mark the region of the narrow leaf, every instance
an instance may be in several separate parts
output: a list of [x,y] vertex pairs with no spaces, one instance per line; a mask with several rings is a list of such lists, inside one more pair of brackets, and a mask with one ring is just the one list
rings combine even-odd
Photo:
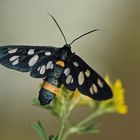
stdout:
[[79,129],[79,133],[96,133],[100,132],[99,127],[99,125],[95,124],[91,124],[89,125],[83,126],[80,128]]
[[39,121],[32,123],[32,125],[31,126],[35,129],[39,136],[40,136],[41,140],[48,140],[47,137],[47,136],[42,125],[40,121]]
[[57,137],[59,136],[55,136],[51,135],[49,136],[49,140],[57,140]]

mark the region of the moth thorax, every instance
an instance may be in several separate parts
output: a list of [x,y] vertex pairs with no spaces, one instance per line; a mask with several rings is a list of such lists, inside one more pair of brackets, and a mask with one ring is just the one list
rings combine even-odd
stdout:
[[60,60],[66,60],[66,59],[68,55],[67,51],[62,51],[59,56]]
[[65,60],[70,56],[71,52],[71,51],[70,47],[66,46],[64,46],[61,51],[59,55],[60,60]]
[[65,66],[64,61],[59,60],[55,63],[58,65],[62,67],[64,67]]

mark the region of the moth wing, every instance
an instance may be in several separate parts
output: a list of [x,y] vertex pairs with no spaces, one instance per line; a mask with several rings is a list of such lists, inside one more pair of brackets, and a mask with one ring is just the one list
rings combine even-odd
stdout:
[[77,79],[76,68],[75,70],[72,64],[73,63],[65,62],[65,63],[65,67],[62,74],[60,80],[61,78],[61,81],[64,85],[65,87],[73,91],[75,91],[78,85],[77,84]]
[[0,47],[0,63],[6,67],[12,69],[23,72],[30,72],[30,75],[33,77],[38,78],[42,78],[46,76],[47,72],[48,71],[53,68],[54,61],[57,59],[57,53],[59,50],[59,48],[49,46],[43,47],[45,46],[23,46],[9,45],[11,46],[6,46]]
[[[89,66],[88,66],[86,62],[85,62],[78,56],[74,54],[69,58],[69,62],[67,62],[67,65],[63,73],[63,77],[62,81],[65,86],[69,89],[71,89],[75,90],[76,88],[83,94],[92,98],[96,100],[103,100],[108,99],[112,97],[112,92],[110,88],[103,78],[95,71]],[[70,76],[70,74],[73,79],[73,83],[69,82],[67,82],[69,76]],[[66,74],[65,72],[67,67],[68,68],[70,69],[70,72]]]

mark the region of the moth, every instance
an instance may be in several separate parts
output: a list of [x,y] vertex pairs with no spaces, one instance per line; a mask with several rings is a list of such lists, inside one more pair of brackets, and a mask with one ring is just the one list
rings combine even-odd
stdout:
[[64,39],[65,43],[65,45],[61,48],[59,48],[51,46],[35,46],[19,45],[15,45],[1,46],[0,49],[0,63],[6,67],[12,69],[23,72],[30,72],[30,75],[35,78],[42,78],[44,82],[39,92],[39,96],[38,98],[40,102],[41,105],[46,105],[50,103],[55,97],[58,93],[58,88],[60,88],[62,84],[67,88],[72,91],[79,90],[81,94],[85,95],[95,100],[104,100],[108,99],[112,97],[112,92],[109,86],[108,85],[100,75],[96,72],[84,61],[77,55],[71,51],[71,46],[75,41],[84,36],[93,32],[97,31],[99,29],[92,30],[83,34],[75,39],[69,44],[68,44],[65,36],[55,18],[51,15],[50,15],[52,19],[53,19],[60,31]]

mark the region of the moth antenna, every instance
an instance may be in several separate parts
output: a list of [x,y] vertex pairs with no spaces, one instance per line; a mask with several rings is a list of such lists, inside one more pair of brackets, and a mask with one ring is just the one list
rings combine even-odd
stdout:
[[47,13],[54,21],[59,29],[63,37],[66,44],[67,44],[67,41],[65,36],[63,32],[55,18],[49,13]]
[[72,41],[69,45],[73,44],[75,41],[81,38],[86,35],[96,31],[99,31],[99,29],[96,29],[92,30],[81,35]]

